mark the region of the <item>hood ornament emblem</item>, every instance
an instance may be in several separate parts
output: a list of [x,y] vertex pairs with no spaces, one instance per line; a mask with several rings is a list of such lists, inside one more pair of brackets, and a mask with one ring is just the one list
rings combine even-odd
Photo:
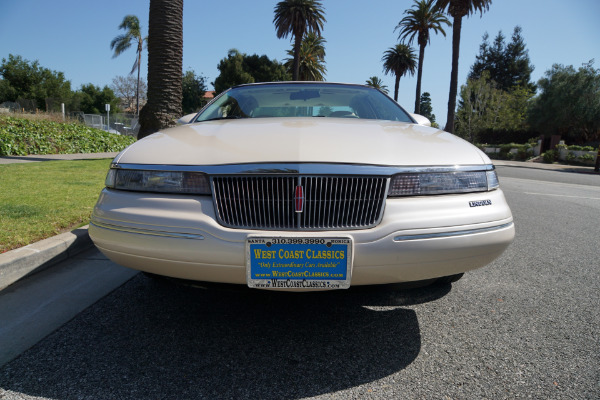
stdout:
[[298,213],[302,213],[304,208],[304,191],[302,186],[298,185],[295,189],[294,201],[295,205],[295,212]]

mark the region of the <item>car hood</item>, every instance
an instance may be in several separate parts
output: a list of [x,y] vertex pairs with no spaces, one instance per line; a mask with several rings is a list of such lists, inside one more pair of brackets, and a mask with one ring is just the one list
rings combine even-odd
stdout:
[[151,135],[133,144],[114,159],[121,164],[213,165],[251,163],[309,162],[324,163],[343,163],[402,166],[451,165],[477,165],[491,162],[482,152],[467,142],[451,134],[438,129],[407,123],[387,121],[332,118],[266,118],[256,119],[209,121],[175,127]]

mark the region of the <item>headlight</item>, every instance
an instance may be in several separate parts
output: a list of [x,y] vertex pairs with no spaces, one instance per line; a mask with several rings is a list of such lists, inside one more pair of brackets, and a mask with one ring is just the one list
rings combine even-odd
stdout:
[[196,172],[170,171],[137,170],[117,169],[110,169],[107,175],[105,183],[107,187],[121,190],[165,193],[186,194],[200,194],[207,195],[211,193],[208,176],[204,173]]
[[476,192],[488,191],[498,188],[498,179],[495,171],[476,171],[474,172],[449,172],[415,173],[399,174],[392,176],[388,196],[410,196]]

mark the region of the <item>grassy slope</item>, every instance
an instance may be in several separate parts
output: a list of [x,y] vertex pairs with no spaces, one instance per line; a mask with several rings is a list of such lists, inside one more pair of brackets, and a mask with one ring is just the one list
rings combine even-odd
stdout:
[[58,234],[88,223],[93,207],[104,184],[104,179],[111,162],[110,158],[99,160],[54,161],[34,163],[0,165],[0,253]]
[[[111,160],[59,161],[36,163],[0,165],[0,253],[58,234],[88,223],[92,209],[104,184],[104,179]],[[112,134],[88,127],[78,122],[61,123],[62,117],[43,115],[0,115],[0,155],[57,154],[105,152],[117,152],[134,142],[134,138]]]

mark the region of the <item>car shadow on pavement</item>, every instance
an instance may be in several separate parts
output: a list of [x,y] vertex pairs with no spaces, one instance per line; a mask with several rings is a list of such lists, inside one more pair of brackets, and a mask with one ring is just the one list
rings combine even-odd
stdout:
[[412,363],[420,352],[421,340],[419,325],[415,311],[404,307],[441,298],[451,290],[449,284],[402,290],[392,287],[317,293],[281,293],[244,290],[234,291],[206,290],[161,283],[139,274],[126,284],[79,315],[69,323],[17,358],[0,369],[0,388],[25,395],[53,398],[259,398],[264,399],[301,398],[335,392],[371,382],[402,370]]

